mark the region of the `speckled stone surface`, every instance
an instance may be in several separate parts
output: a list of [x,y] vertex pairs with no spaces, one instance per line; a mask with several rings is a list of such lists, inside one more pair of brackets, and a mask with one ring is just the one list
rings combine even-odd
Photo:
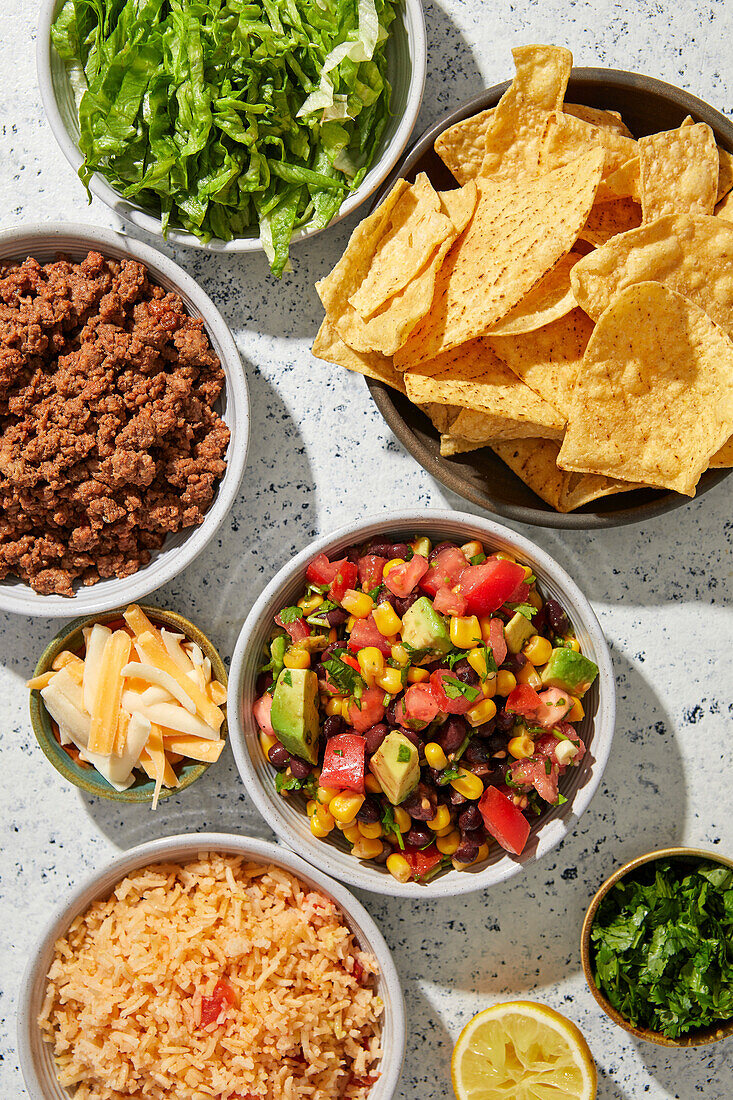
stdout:
[[[408,1053],[398,1097],[437,1100],[450,1094],[449,1064],[452,1041],[472,1014],[490,1003],[519,996],[541,1000],[567,1013],[585,1033],[598,1064],[600,1100],[728,1100],[733,1094],[733,1043],[674,1053],[633,1040],[605,1019],[584,986],[577,943],[583,911],[597,886],[620,862],[656,846],[683,842],[733,852],[731,805],[731,491],[723,484],[698,501],[653,522],[596,535],[523,529],[573,574],[593,602],[613,649],[618,685],[618,727],[604,785],[573,836],[544,862],[488,894],[418,905],[366,895],[362,898],[388,938],[404,983],[409,1019]],[[251,456],[240,496],[220,535],[188,571],[154,597],[196,621],[229,657],[242,621],[263,584],[308,539],[367,512],[404,507],[463,506],[422,472],[386,429],[360,380],[312,359],[308,348],[322,316],[313,283],[334,265],[355,219],[296,249],[294,272],[277,284],[261,257],[229,259],[182,251],[176,257],[213,297],[234,331],[248,375],[253,412]],[[158,812],[89,799],[64,783],[38,750],[29,727],[24,681],[56,627],[53,622],[0,616],[0,736],[2,744],[0,1098],[26,1097],[15,1054],[15,1003],[22,970],[38,930],[69,887],[115,853],[151,837],[211,828],[263,836],[268,833],[239,782],[229,751],[191,791],[163,803]],[[580,65],[604,64],[649,73],[688,89],[733,114],[733,4],[728,0],[661,2],[657,0],[444,0],[426,3],[430,66],[419,128],[511,72],[510,47],[535,40],[568,44]],[[35,4],[6,0],[0,5],[0,70],[3,74],[0,225],[56,218],[111,224],[109,213],[97,200],[88,209],[83,190],[52,139],[37,93],[34,58]]]

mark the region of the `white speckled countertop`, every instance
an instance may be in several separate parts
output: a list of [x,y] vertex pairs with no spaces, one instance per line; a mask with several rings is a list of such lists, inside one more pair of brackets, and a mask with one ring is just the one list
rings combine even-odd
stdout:
[[[649,523],[598,534],[521,529],[558,559],[592,600],[612,647],[617,672],[618,722],[614,747],[601,789],[573,837],[541,863],[491,893],[417,905],[365,895],[362,899],[385,932],[404,982],[409,1024],[408,1053],[398,1096],[407,1100],[437,1100],[450,1094],[449,1064],[452,1041],[473,1013],[498,1000],[527,996],[556,1006],[581,1026],[599,1066],[599,1100],[728,1100],[733,1094],[733,1040],[698,1050],[671,1052],[634,1040],[605,1019],[584,986],[578,944],[581,915],[598,884],[621,862],[655,846],[686,842],[733,852],[731,700],[731,481],[685,507]],[[277,284],[262,258],[221,258],[190,251],[176,257],[216,301],[234,331],[247,372],[253,409],[252,447],[242,492],[218,537],[192,567],[154,598],[188,615],[210,634],[228,659],[244,617],[263,584],[308,539],[370,509],[462,505],[418,467],[386,429],[361,380],[312,359],[308,349],[322,314],[312,283],[331,269],[353,227],[354,219],[295,251],[295,271]],[[40,926],[68,888],[115,852],[154,836],[211,828],[265,836],[269,833],[245,794],[228,751],[193,789],[151,811],[88,798],[61,780],[42,755],[31,733],[23,682],[59,623],[0,616],[0,731],[2,770],[0,913],[0,1098],[26,1097],[16,1059],[15,1006],[20,975]],[[728,0],[630,0],[427,0],[429,74],[418,131],[464,99],[511,74],[510,47],[535,40],[567,44],[579,65],[608,65],[649,73],[688,89],[733,114],[733,4]],[[0,13],[1,124],[0,225],[57,218],[111,224],[107,209],[97,201],[87,209],[83,189],[57,148],[43,116],[34,72],[35,4],[3,0]]]

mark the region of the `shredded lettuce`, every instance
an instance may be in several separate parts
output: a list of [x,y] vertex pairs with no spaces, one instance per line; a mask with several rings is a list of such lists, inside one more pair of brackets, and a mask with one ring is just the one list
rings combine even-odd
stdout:
[[78,105],[82,166],[79,173],[86,186],[97,171],[122,195],[161,217],[163,229],[183,228],[205,241],[258,233],[276,276],[287,268],[291,235],[302,226],[323,227],[334,217],[348,193],[358,187],[371,164],[389,116],[390,87],[386,77],[385,45],[399,0],[66,0],[52,27],[53,46],[81,81]]

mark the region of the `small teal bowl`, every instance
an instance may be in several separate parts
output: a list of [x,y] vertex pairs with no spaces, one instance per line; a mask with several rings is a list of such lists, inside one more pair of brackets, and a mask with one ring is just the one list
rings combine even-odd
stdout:
[[[155,782],[139,774],[132,786],[123,791],[116,791],[92,766],[78,762],[62,747],[54,733],[52,721],[39,690],[32,690],[30,694],[30,716],[35,737],[42,750],[55,769],[67,780],[86,793],[116,801],[130,803],[152,803]],[[50,670],[54,660],[62,650],[80,651],[83,646],[83,628],[98,623],[108,624],[122,620],[122,608],[75,619],[58,632],[42,654],[35,669],[34,676],[38,676]],[[141,604],[142,611],[156,624],[185,635],[188,640],[197,643],[211,662],[213,675],[223,686],[227,687],[227,672],[220,655],[207,636],[188,620],[178,613]],[[192,762],[175,765],[180,785],[175,788],[161,787],[160,799],[175,795],[191,785],[210,767],[210,763]],[[220,738],[226,739],[228,730],[226,717],[220,731]]]

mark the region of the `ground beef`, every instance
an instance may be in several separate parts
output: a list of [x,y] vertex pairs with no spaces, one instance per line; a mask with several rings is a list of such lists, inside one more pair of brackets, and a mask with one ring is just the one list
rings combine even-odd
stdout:
[[190,318],[179,296],[149,282],[145,267],[134,260],[113,261],[91,251],[79,265],[61,257],[44,267],[31,257],[20,263],[0,263],[0,578],[18,576],[39,593],[72,596],[74,581],[90,586],[102,578],[127,577],[149,562],[152,551],[161,547],[168,534],[202,522],[226,465],[229,430],[213,407],[224,385],[224,375],[201,321]]

